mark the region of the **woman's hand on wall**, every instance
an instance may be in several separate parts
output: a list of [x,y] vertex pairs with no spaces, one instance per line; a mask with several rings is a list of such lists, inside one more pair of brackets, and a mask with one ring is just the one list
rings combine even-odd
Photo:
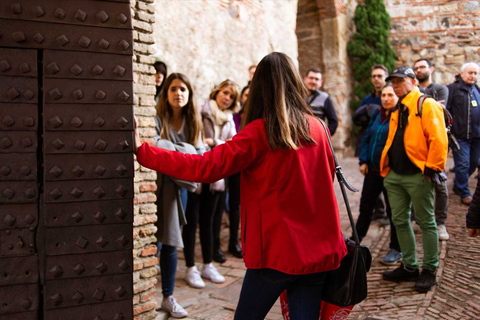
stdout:
[[136,117],[134,117],[134,152],[136,155],[139,146],[142,144],[139,133],[138,129],[138,125]]

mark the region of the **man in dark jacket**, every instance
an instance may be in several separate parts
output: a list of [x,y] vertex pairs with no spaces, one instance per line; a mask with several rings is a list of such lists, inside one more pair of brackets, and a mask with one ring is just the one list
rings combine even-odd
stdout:
[[480,88],[476,85],[477,77],[480,68],[478,64],[471,62],[463,65],[461,69],[460,75],[454,83],[448,85],[449,95],[447,102],[447,108],[452,115],[453,121],[451,132],[457,139],[460,149],[453,152],[455,168],[454,192],[458,194],[461,198],[461,202],[466,205],[470,205],[472,199],[468,184],[469,177],[476,169],[480,161]]
[[311,107],[313,112],[316,117],[323,120],[327,120],[328,127],[331,135],[333,136],[336,130],[338,125],[338,121],[337,117],[332,101],[327,93],[319,90],[322,86],[323,82],[321,71],[317,68],[309,68],[304,79],[304,83],[308,91],[309,97],[308,95],[307,102],[310,107]]
[[385,86],[385,80],[388,75],[388,70],[385,66],[380,64],[377,64],[372,67],[371,72],[371,81],[374,88],[371,94],[368,95],[363,98],[358,109],[355,112],[353,119],[354,124],[361,127],[357,135],[357,138],[355,150],[355,155],[359,156],[361,152],[360,148],[363,137],[368,126],[373,112],[381,107],[381,99],[380,97],[382,88]]
[[[425,58],[421,58],[414,62],[414,69],[415,75],[419,83],[418,84],[420,91],[434,98],[440,104],[444,105],[448,99],[448,90],[446,86],[435,83],[432,82],[432,74],[435,69],[431,61]],[[435,218],[437,225],[439,240],[445,241],[449,240],[449,235],[447,231],[445,223],[447,218],[448,210],[448,195],[447,182],[446,180],[439,184],[435,184]]]

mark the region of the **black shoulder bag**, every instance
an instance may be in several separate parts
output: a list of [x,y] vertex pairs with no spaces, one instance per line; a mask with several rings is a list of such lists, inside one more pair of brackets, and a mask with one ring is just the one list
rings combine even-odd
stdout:
[[339,182],[349,218],[353,234],[354,242],[346,237],[345,238],[346,245],[348,253],[342,260],[339,268],[328,272],[326,278],[322,295],[322,300],[334,305],[344,307],[354,305],[359,303],[365,299],[367,295],[367,273],[370,269],[372,259],[370,251],[367,247],[361,245],[358,236],[346,193],[345,187],[354,192],[359,192],[346,179],[335,155],[328,131],[324,122],[320,121],[325,131],[335,164],[336,175]]

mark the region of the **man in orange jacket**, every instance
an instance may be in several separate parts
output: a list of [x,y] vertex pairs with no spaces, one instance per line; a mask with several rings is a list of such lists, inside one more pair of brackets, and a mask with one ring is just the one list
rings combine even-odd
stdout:
[[[444,170],[448,149],[448,141],[444,121],[443,108],[433,99],[425,99],[420,115],[417,105],[421,94],[416,84],[414,71],[410,67],[403,66],[395,69],[386,80],[391,81],[395,94],[399,97],[399,101],[391,116],[388,138],[382,154],[380,165],[381,174],[385,177],[384,184],[387,191],[392,211],[392,219],[397,231],[397,235],[403,255],[403,265],[392,271],[384,271],[383,278],[390,281],[416,281],[415,289],[420,292],[428,292],[436,282],[435,272],[439,262],[438,257],[438,235],[434,212],[434,189],[432,178],[438,173]],[[410,220],[411,208],[412,204],[415,211],[416,218],[423,232],[423,247],[424,251],[423,270],[419,274],[419,265],[416,255],[416,242]]]

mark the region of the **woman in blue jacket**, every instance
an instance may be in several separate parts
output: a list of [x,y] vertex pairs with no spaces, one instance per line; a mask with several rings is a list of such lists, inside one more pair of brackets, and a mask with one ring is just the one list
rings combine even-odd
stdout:
[[377,199],[382,191],[385,199],[387,215],[390,221],[391,230],[390,249],[385,257],[381,257],[381,262],[388,265],[396,264],[402,258],[402,254],[400,248],[396,235],[396,231],[391,219],[391,209],[388,200],[387,193],[383,186],[383,178],[380,174],[380,161],[382,152],[388,136],[390,115],[397,103],[398,99],[393,90],[391,84],[387,84],[381,91],[381,97],[382,107],[372,113],[371,119],[361,143],[361,149],[359,159],[360,171],[365,177],[363,185],[360,206],[360,213],[356,224],[356,228],[360,241],[364,238],[368,231]]

